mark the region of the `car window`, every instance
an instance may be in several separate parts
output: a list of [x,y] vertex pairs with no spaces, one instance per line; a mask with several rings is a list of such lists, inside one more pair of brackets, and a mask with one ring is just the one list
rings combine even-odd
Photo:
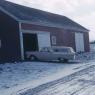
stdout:
[[71,48],[51,48],[45,47],[43,48],[39,51],[44,52],[65,52],[66,53],[73,52],[75,51]]
[[71,52],[75,52],[73,48],[70,48]]
[[50,52],[50,49],[48,48],[43,48],[39,51],[44,52]]
[[63,49],[59,48],[61,49],[53,49],[54,52],[70,52],[70,49],[66,48],[61,48]]

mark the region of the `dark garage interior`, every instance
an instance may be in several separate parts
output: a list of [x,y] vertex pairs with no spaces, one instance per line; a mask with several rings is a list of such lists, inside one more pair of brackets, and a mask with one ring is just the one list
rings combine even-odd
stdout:
[[23,43],[24,49],[24,53],[27,51],[37,51],[38,49],[38,43],[37,34],[30,34],[24,33],[23,36]]

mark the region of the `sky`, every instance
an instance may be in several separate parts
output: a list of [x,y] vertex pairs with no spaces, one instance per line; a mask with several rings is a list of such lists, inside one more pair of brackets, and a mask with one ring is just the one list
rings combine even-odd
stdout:
[[50,12],[55,13],[66,16],[80,24],[90,30],[89,35],[90,41],[91,41],[95,40],[95,0],[6,0],[9,1],[20,4],[34,8],[40,9],[46,11]]

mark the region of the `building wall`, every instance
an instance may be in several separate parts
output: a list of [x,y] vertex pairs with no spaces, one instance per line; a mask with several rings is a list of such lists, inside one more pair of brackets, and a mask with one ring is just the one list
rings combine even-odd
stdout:
[[53,27],[55,28],[51,27],[53,28],[49,27],[47,27],[43,26],[45,27],[42,26],[30,24],[26,24],[22,23],[21,26],[23,31],[24,30],[29,31],[27,30],[32,31],[37,31],[50,32],[51,38],[53,36],[57,36],[57,38],[56,43],[57,41],[56,45],[61,46],[63,46],[65,41],[63,39],[63,31],[65,30],[60,29]]
[[[12,18],[6,14],[1,11],[0,12],[0,45],[1,43],[0,48],[0,61],[16,61],[21,59],[20,41],[19,32],[19,25],[17,21],[16,21]],[[22,23],[21,25],[22,29],[22,30],[26,30],[27,32],[27,30],[38,31],[43,31],[47,32],[46,31],[50,32],[51,36],[52,39],[52,36],[56,36],[57,37],[56,41],[56,45],[59,46],[70,46],[74,48],[76,51],[75,42],[75,32],[73,31],[60,29],[55,27],[45,27],[37,25],[29,24]],[[89,36],[88,32],[86,32],[84,33],[84,37],[85,51],[88,52],[89,50]]]
[[[57,37],[56,41],[56,45],[59,46],[68,46],[73,47],[74,50],[76,50],[75,41],[75,32],[77,31],[65,30],[57,28],[53,27],[55,28],[47,27],[43,26],[45,27],[37,25],[29,24],[22,23],[21,28],[22,26],[22,30],[27,30],[25,31],[30,30],[34,31],[32,30],[37,31],[46,31],[50,32],[51,36],[52,38],[52,36],[56,36]],[[82,32],[84,35],[84,46],[85,44],[84,48],[85,46],[85,51],[88,52],[89,50],[89,36],[88,32]]]
[[0,53],[0,61],[15,61],[20,60],[20,48],[19,33],[19,26],[18,22],[17,22],[12,18],[1,11],[0,12],[0,38],[1,42]]
[[[89,38],[89,32],[84,32],[78,31],[66,30],[68,31],[70,36],[69,35],[70,39],[70,41],[71,39],[74,44],[75,44],[75,37],[75,32],[79,33],[83,33],[84,41],[84,50],[85,52],[89,52],[90,51]],[[74,46],[75,52],[76,50],[76,45],[75,45]],[[67,34],[68,36],[68,33]],[[72,46],[72,43],[71,44]]]

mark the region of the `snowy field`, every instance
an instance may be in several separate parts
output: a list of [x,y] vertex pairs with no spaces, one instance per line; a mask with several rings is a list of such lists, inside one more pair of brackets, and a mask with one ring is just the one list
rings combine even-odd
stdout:
[[[28,62],[16,63],[12,63],[0,64],[0,95],[15,95],[26,91],[31,88],[31,89],[36,88],[40,85],[43,84],[47,83],[51,81],[55,81],[59,79],[70,75],[74,73],[89,67],[90,66],[95,65],[94,58],[95,60],[95,54],[93,53],[89,53],[85,54],[77,55],[77,58],[78,62],[74,61],[76,62],[63,63],[65,64],[61,63],[59,63],[53,62],[55,63],[49,62],[50,63],[46,62]],[[77,81],[75,80],[74,79],[73,84]],[[46,95],[44,94],[37,94],[40,95]],[[75,85],[76,88],[79,85]],[[27,95],[33,95],[28,93]],[[66,85],[68,86],[68,82]],[[67,94],[65,95],[69,95],[71,94]],[[84,94],[82,95],[86,95],[88,94]],[[46,92],[41,92],[44,93]],[[49,94],[52,95],[54,94]],[[62,95],[64,94],[59,94]],[[50,87],[49,89],[51,89]],[[79,95],[78,93],[77,95]],[[90,95],[89,93],[88,95]]]

